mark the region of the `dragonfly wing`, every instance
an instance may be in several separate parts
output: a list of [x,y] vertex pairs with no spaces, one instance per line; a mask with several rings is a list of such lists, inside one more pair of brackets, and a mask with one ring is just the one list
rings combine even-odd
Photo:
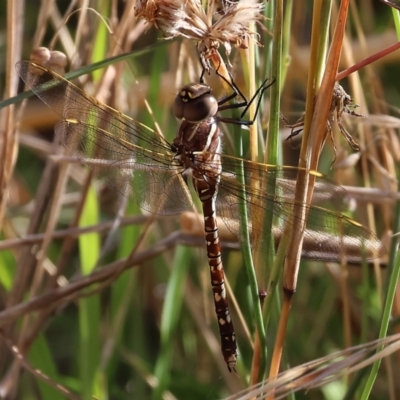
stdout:
[[118,137],[130,143],[135,143],[150,150],[166,152],[164,151],[170,151],[170,144],[161,137],[157,135],[149,128],[137,121],[114,109],[100,102],[80,89],[75,85],[53,71],[34,63],[27,61],[19,61],[15,68],[23,80],[40,99],[64,119],[69,119],[76,120],[94,126],[98,126],[102,129],[112,131]]
[[[294,201],[292,192],[287,184],[283,190],[279,184],[287,176],[281,168],[274,168],[266,170],[262,164],[253,163],[245,164],[246,169],[237,171],[229,176],[225,175],[220,182],[217,203],[218,212],[229,229],[239,237],[240,217],[238,211],[239,201],[245,202],[249,217],[252,245],[259,251],[265,252],[268,248],[268,237],[266,229],[271,226],[276,248],[286,229],[294,224],[294,218],[298,218],[303,208],[308,216],[303,247],[303,256],[313,260],[337,261],[342,258],[350,262],[359,262],[362,258],[369,259],[377,258],[384,250],[378,238],[367,228],[339,213],[315,205],[305,206]],[[238,174],[243,174],[246,181],[251,183],[243,187],[236,179]],[[339,189],[337,193],[342,193]]]
[[174,161],[172,153],[168,154],[156,153],[124,140],[117,136],[115,124],[110,130],[102,129],[95,125],[89,125],[76,120],[60,120],[56,126],[55,131],[58,138],[72,153],[79,161],[94,170],[98,176],[123,195],[131,197],[135,203],[148,212],[164,215],[178,214],[192,209],[192,200],[188,189],[182,178],[182,168]]
[[[98,172],[101,177],[120,193],[131,198],[145,210],[159,214],[175,214],[192,209],[192,202],[186,186],[182,184],[181,168],[174,159],[170,144],[141,123],[98,101],[58,74],[40,65],[27,61],[21,61],[16,64],[16,69],[21,77],[39,98],[63,118],[56,126],[56,134],[60,141],[82,162]],[[176,201],[171,200],[175,197]]]
[[[278,166],[247,161],[224,155],[223,158],[223,171],[225,171],[225,180],[230,179],[236,180],[238,163],[242,163],[244,176],[246,184],[260,188],[265,187],[264,191],[274,191],[282,197],[290,201],[294,199],[295,195],[297,176],[300,168],[291,166]],[[315,180],[314,191],[311,203],[326,208],[334,207],[335,210],[348,210],[350,203],[350,199],[348,194],[345,189],[337,185],[318,172],[309,170],[307,171]]]
[[[343,260],[349,262],[359,263],[363,260],[372,260],[382,256],[385,250],[381,242],[374,233],[362,225],[344,215],[320,207],[312,206],[307,209],[308,216],[304,241],[303,250],[308,258],[326,261],[334,261]],[[294,208],[298,208],[301,206],[295,203]]]

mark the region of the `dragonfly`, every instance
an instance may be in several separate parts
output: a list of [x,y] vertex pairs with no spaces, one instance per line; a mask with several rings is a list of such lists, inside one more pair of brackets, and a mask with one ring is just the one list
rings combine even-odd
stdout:
[[[193,210],[193,200],[187,182],[191,183],[202,205],[206,246],[215,308],[221,340],[221,351],[229,371],[235,370],[237,358],[237,346],[234,326],[229,309],[217,222],[217,214],[221,217],[229,230],[240,237],[240,219],[238,204],[245,201],[249,214],[251,238],[256,251],[266,252],[271,246],[264,229],[258,222],[268,213],[272,216],[273,234],[275,239],[282,235],[286,226],[294,223],[296,208],[307,207],[308,217],[302,256],[316,260],[337,261],[339,254],[349,262],[358,262],[379,257],[383,249],[380,240],[364,226],[336,211],[325,208],[332,203],[342,204],[346,202],[347,193],[315,171],[308,171],[316,180],[311,206],[297,203],[294,197],[295,181],[299,168],[287,166],[276,166],[253,162],[221,153],[221,121],[251,125],[254,121],[243,121],[242,117],[255,96],[248,102],[232,80],[232,93],[218,101],[213,95],[210,87],[202,81],[184,86],[177,94],[173,107],[174,114],[181,121],[176,137],[171,142],[136,120],[98,101],[55,72],[31,61],[21,61],[16,64],[16,71],[36,95],[63,118],[55,125],[55,133],[61,142],[83,163],[94,169],[123,195],[131,197],[143,210],[160,215],[173,215]],[[223,117],[221,111],[244,106],[240,121]],[[230,105],[230,100],[239,95],[244,98],[243,102]],[[260,105],[260,98],[269,85],[262,85],[258,91]]]

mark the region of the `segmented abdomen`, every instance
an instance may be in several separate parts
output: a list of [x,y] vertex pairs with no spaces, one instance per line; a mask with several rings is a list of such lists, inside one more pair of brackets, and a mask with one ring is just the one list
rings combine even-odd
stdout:
[[235,370],[236,360],[237,356],[236,349],[237,349],[235,331],[229,310],[226,290],[225,285],[224,271],[221,256],[221,251],[216,216],[215,198],[217,193],[218,181],[214,179],[208,183],[203,176],[199,176],[196,172],[193,172],[193,183],[196,190],[202,203],[204,219],[206,245],[207,249],[207,255],[210,269],[210,273],[215,309],[217,316],[221,340],[221,350],[229,371]]

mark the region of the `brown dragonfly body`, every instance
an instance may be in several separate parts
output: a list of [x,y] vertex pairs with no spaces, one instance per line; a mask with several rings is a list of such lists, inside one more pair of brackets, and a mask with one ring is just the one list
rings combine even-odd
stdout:
[[202,204],[203,209],[205,236],[215,307],[221,339],[221,349],[225,360],[230,371],[235,368],[236,360],[236,341],[234,327],[229,311],[225,284],[224,271],[221,256],[221,252],[216,215],[216,198],[222,170],[220,156],[221,143],[220,130],[215,119],[211,117],[199,123],[183,121],[180,127],[178,135],[173,142],[173,149],[176,149],[180,162],[192,172],[193,185]]
[[[306,207],[297,203],[294,197],[298,168],[277,166],[256,163],[221,154],[221,141],[218,121],[235,122],[217,115],[219,111],[230,108],[224,103],[233,98],[235,94],[218,101],[212,96],[210,87],[201,83],[185,86],[177,95],[174,106],[175,116],[182,120],[177,137],[171,143],[133,119],[99,102],[59,75],[37,64],[22,60],[16,66],[18,73],[36,94],[40,98],[63,118],[56,126],[55,131],[62,143],[68,148],[84,163],[97,170],[123,195],[128,195],[145,210],[159,214],[176,214],[193,209],[190,193],[184,182],[183,176],[190,175],[203,208],[206,243],[215,305],[221,338],[221,349],[229,370],[235,369],[237,347],[234,329],[228,307],[216,218],[217,212],[229,229],[240,237],[240,218],[237,204],[242,201],[248,205],[252,237],[258,237],[256,251],[268,251],[270,242],[261,224],[253,223],[262,221],[266,214],[272,215],[273,233],[276,245],[286,226],[293,224],[296,207]],[[337,206],[346,202],[346,192],[323,178],[317,171],[306,171],[315,177],[316,183],[313,194],[312,205],[308,207],[308,218],[302,255],[314,260],[335,261],[342,259],[351,262],[376,258],[382,253],[383,248],[376,236],[363,226],[339,213],[325,208],[333,203]],[[260,94],[268,87],[263,86]]]

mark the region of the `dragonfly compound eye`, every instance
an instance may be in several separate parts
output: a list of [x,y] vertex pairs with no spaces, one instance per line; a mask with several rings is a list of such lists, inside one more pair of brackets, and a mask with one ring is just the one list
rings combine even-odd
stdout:
[[174,100],[173,111],[176,118],[180,119],[184,119],[190,122],[197,123],[216,115],[218,111],[218,103],[214,96],[211,94],[211,90],[209,86],[202,84],[191,84],[182,88]]

